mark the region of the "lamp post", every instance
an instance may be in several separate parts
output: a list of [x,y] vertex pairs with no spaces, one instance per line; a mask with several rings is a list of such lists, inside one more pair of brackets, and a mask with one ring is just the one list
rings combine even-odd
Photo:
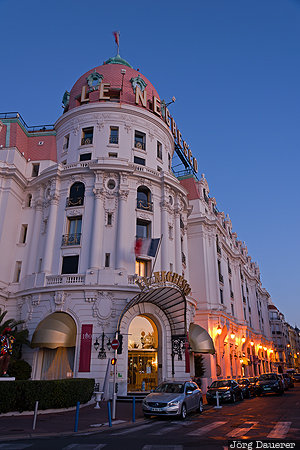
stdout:
[[107,342],[106,345],[109,351],[111,348],[111,341],[109,337],[104,334],[106,333],[102,332],[101,339],[101,346],[99,350],[100,342],[99,344],[99,339],[97,336],[94,343],[94,347],[97,352],[99,348],[98,358],[101,359],[105,359],[106,357],[106,353],[104,341],[105,341],[105,337],[107,338]]

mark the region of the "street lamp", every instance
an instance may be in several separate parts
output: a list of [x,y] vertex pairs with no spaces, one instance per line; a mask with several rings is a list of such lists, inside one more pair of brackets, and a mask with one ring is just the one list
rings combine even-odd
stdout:
[[220,335],[221,335],[222,332],[222,328],[220,326],[220,324],[219,324],[216,330],[217,334]]
[[242,343],[245,343],[246,339],[244,335],[243,335],[241,339]]
[[[101,359],[105,359],[106,357],[105,345],[104,344],[105,337],[107,338],[107,342],[106,345],[109,351],[111,347],[111,342],[110,338],[106,336],[104,332],[103,332],[101,336],[101,346],[98,354],[98,358]],[[98,351],[100,344],[98,339],[100,338],[96,337],[96,339],[94,343],[94,347],[96,351]]]
[[255,341],[251,340],[250,344],[253,348],[254,344],[254,342]]
[[235,338],[235,334],[232,330],[231,335],[231,339],[234,339]]

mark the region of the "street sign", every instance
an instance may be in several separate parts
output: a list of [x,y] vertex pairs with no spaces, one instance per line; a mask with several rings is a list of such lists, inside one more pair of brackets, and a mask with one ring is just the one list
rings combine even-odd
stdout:
[[111,343],[111,346],[113,350],[117,350],[119,347],[119,343],[118,339],[113,339]]

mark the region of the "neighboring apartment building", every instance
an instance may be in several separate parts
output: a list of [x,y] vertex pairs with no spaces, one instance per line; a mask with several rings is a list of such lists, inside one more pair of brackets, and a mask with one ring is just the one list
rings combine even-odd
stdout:
[[[129,391],[148,390],[164,379],[180,379],[196,375],[199,355],[205,354],[206,372],[203,383],[204,388],[215,378],[259,374],[273,369],[275,360],[268,316],[268,294],[261,284],[259,270],[233,231],[230,219],[217,210],[215,198],[210,198],[206,177],[197,180],[197,163],[168,109],[149,80],[118,55],[84,74],[63,97],[64,112],[53,126],[28,127],[19,114],[0,114],[0,232],[2,257],[0,263],[0,307],[8,310],[8,316],[23,319],[30,333],[32,348],[23,353],[33,367],[32,378],[39,379],[78,377],[94,377],[103,387],[112,382],[110,359],[116,354],[112,347],[112,340],[117,337],[120,344],[117,355],[117,376],[119,393],[125,394]],[[178,157],[184,166],[184,173],[176,177],[171,163]]]

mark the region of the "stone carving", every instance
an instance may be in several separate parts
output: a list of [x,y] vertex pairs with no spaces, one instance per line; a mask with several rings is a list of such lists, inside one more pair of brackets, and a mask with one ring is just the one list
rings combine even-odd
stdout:
[[100,120],[97,120],[96,126],[99,132],[101,132],[101,131],[104,127],[104,122],[100,122]]
[[137,218],[149,221],[153,220],[152,219],[152,218],[151,214],[148,214],[144,212],[137,211]]
[[112,315],[113,305],[113,298],[111,294],[110,293],[101,291],[100,293],[99,291],[97,298],[94,303],[93,308],[93,316],[101,320],[105,320],[109,319]]
[[38,306],[40,303],[41,294],[33,294],[31,297],[31,302],[33,306]]
[[20,316],[20,320],[24,320],[23,328],[26,328],[26,324],[31,320],[33,310],[31,294],[27,296],[24,296],[18,300],[18,307]]
[[55,307],[55,310],[62,310],[64,306],[67,297],[67,293],[63,291],[56,291],[53,296],[54,303]]
[[71,217],[75,216],[73,217],[80,216],[82,214],[82,210],[83,208],[79,209],[77,209],[67,210],[67,217]]
[[131,131],[132,127],[130,124],[126,123],[124,125],[124,129],[126,130],[127,134]]
[[130,79],[134,93],[136,92],[136,87],[138,86],[140,88],[141,92],[143,92],[147,85],[147,84],[141,77],[139,73],[138,76]]
[[97,293],[98,295],[97,291],[93,291],[91,292],[85,292],[85,301],[89,303],[95,302],[97,299]]

